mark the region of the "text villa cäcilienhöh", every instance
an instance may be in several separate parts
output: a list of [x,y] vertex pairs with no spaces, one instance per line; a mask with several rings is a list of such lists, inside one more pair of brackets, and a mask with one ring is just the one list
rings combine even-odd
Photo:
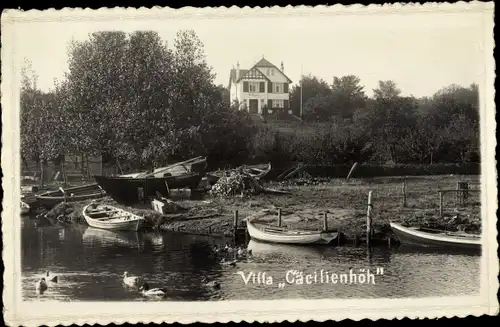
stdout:
[[[352,268],[346,273],[339,274],[330,272],[323,269],[309,273],[297,270],[288,270],[285,274],[285,282],[288,284],[294,284],[298,285],[307,284],[375,284],[375,276],[384,274],[384,268],[377,268],[375,273],[370,272],[370,269],[359,269],[359,273],[355,273]],[[273,285],[274,281],[273,277],[265,272],[252,272],[245,273],[239,270],[238,274],[242,277],[244,284],[258,284]]]

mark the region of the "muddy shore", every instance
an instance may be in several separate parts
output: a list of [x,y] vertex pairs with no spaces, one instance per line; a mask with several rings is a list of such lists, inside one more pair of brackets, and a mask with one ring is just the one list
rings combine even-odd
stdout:
[[[314,179],[306,181],[297,180],[284,183],[267,183],[266,186],[290,192],[288,195],[263,194],[232,197],[213,197],[207,194],[200,200],[192,200],[185,198],[173,199],[179,207],[177,212],[164,215],[152,210],[150,203],[127,207],[116,203],[109,197],[99,201],[123,208],[146,218],[145,228],[204,234],[232,235],[234,210],[237,210],[240,224],[244,218],[262,209],[282,209],[282,223],[291,228],[322,228],[325,211],[329,229],[337,229],[348,239],[362,237],[366,230],[366,220],[368,192],[372,190],[372,212],[373,230],[376,235],[390,235],[389,221],[399,222],[405,225],[418,225],[455,231],[459,230],[477,234],[481,232],[480,194],[477,176],[427,176],[406,178],[406,206],[403,208],[402,177],[378,178],[346,181],[341,179]],[[89,202],[76,202],[74,203],[61,203],[48,212],[43,212],[47,224],[85,223],[81,210]],[[446,193],[443,199],[443,217],[440,216],[438,190],[453,189],[459,180],[470,182],[471,191],[464,204],[458,205],[455,192]],[[270,223],[277,223],[277,215],[271,214],[264,219]]]

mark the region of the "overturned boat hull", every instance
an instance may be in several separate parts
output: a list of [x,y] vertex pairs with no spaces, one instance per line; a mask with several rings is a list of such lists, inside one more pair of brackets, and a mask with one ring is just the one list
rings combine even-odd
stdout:
[[189,188],[196,188],[201,180],[200,174],[196,173],[191,173],[178,176],[170,176],[158,178],[134,178],[118,177],[94,176],[96,181],[113,199],[119,203],[129,204],[148,201],[149,197],[156,197],[158,193],[167,196],[170,189]]

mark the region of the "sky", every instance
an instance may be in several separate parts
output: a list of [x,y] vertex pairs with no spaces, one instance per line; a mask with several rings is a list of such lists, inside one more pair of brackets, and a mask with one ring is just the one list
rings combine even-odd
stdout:
[[127,32],[138,30],[154,30],[172,46],[177,31],[184,29],[193,29],[204,44],[207,62],[216,74],[215,83],[228,86],[229,70],[239,62],[240,68],[247,69],[263,57],[278,67],[283,60],[285,73],[294,83],[299,83],[301,74],[311,74],[331,83],[333,76],[358,75],[369,96],[380,80],[394,80],[404,95],[429,96],[445,86],[456,84],[467,86],[484,80],[484,51],[485,33],[483,21],[484,16],[477,12],[437,13],[387,14],[335,14],[312,15],[258,14],[215,16],[207,17],[192,15],[146,17],[131,19],[127,18],[90,21],[84,18],[60,20],[46,20],[22,22],[16,26],[16,62],[19,68],[24,58],[29,60],[38,76],[38,86],[45,92],[53,87],[55,78],[62,79],[67,68],[67,47],[71,40],[85,40],[91,32],[107,30],[119,30]]

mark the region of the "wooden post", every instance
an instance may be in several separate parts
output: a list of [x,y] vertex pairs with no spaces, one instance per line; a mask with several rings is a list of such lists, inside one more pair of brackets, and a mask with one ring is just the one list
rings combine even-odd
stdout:
[[62,159],[60,165],[61,163],[61,170],[63,179],[63,183],[64,187],[67,187],[68,183],[67,180],[67,176],[65,168],[65,157],[66,156],[62,155]]
[[278,221],[277,223],[278,227],[281,227],[282,223],[282,215],[281,208],[279,208],[278,211]]
[[346,179],[346,181],[350,181],[349,180],[354,170],[357,166],[358,163],[356,161],[351,168]]
[[85,155],[86,164],[87,180],[90,181],[91,179],[91,171],[90,167],[89,162],[88,154]]
[[443,192],[441,191],[439,191],[439,216],[442,217],[443,215]]
[[118,158],[116,158],[116,163],[117,161],[118,167],[119,169],[121,174],[123,175],[123,170],[121,166]]
[[466,207],[469,194],[469,183],[467,182],[463,182],[462,188],[465,190],[462,192],[463,196],[463,205]]
[[235,238],[236,236],[238,224],[238,210],[234,210],[233,215],[233,234]]
[[370,247],[371,242],[372,226],[372,222],[371,215],[372,205],[371,201],[372,191],[369,191],[368,198],[367,218],[366,223],[366,229],[367,227],[366,234],[366,242],[368,247]]
[[456,189],[457,190],[456,195],[458,205],[463,206],[465,205],[468,194],[467,189],[468,191],[469,186],[467,182],[457,182]]
[[403,194],[402,201],[402,206],[405,207],[407,206],[406,191],[406,178],[404,178],[402,186],[402,196]]
[[328,225],[327,216],[327,212],[324,212],[324,216],[323,229],[325,232],[328,231]]
[[44,186],[44,162],[42,158],[38,159],[40,160],[40,185],[42,189]]

